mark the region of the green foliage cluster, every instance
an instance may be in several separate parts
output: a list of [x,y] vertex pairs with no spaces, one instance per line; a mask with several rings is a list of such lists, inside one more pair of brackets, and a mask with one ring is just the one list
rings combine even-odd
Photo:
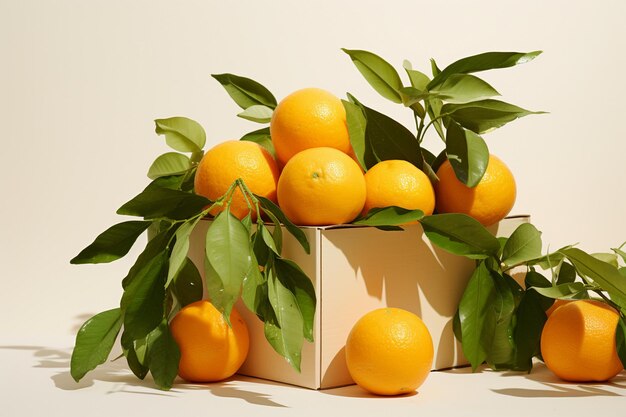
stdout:
[[[351,142],[360,163],[366,171],[381,160],[402,159],[409,161],[426,173],[433,182],[437,181],[436,170],[445,160],[449,160],[458,179],[471,188],[476,186],[485,173],[489,157],[488,147],[482,135],[526,115],[544,113],[531,111],[493,98],[500,95],[497,90],[485,81],[472,74],[483,71],[510,67],[530,61],[539,55],[541,51],[527,53],[509,52],[489,52],[461,59],[440,70],[435,61],[431,59],[432,78],[413,68],[408,60],[403,64],[409,83],[405,85],[394,67],[382,58],[368,51],[344,49],[362,75],[379,94],[390,101],[401,104],[412,111],[416,126],[415,134],[393,119],[366,106],[350,94],[344,102]],[[430,126],[434,128],[445,145],[441,152],[431,152],[421,145]]]
[[[107,229],[70,261],[75,264],[112,262],[125,256],[142,233],[149,231],[149,241],[122,282],[123,292],[119,307],[98,314],[86,321],[79,331],[71,360],[71,374],[76,381],[106,360],[120,331],[123,354],[134,374],[142,380],[150,371],[156,385],[162,389],[170,389],[177,374],[180,351],[169,330],[169,320],[184,306],[202,298],[204,286],[211,301],[230,324],[230,312],[240,295],[247,308],[254,312],[264,323],[266,339],[299,372],[303,339],[313,341],[313,323],[316,305],[316,295],[311,281],[293,261],[282,257],[283,227],[309,252],[309,244],[303,232],[290,222],[273,202],[250,192],[242,180],[236,180],[222,197],[213,202],[193,192],[193,181],[196,167],[203,154],[205,133],[201,126],[190,119],[176,117],[156,121],[156,132],[165,136],[167,145],[180,152],[169,152],[157,157],[147,173],[154,180],[140,193],[117,210],[118,214],[144,218],[119,223]],[[196,266],[188,256],[191,234],[201,220],[216,208],[226,208],[212,219],[205,236],[204,283]],[[274,224],[266,224],[261,216],[247,216],[240,220],[227,211],[235,189],[241,189],[253,213],[264,213]]]
[[[569,246],[547,254],[542,254],[541,233],[530,223],[521,224],[508,238],[496,238],[474,219],[458,214],[441,214],[427,217],[421,220],[426,236],[435,244],[451,253],[476,260],[476,267],[461,298],[453,323],[455,334],[462,344],[463,351],[475,371],[484,361],[494,370],[531,371],[534,357],[541,358],[540,340],[547,312],[556,299],[587,299],[592,295],[605,301],[619,312],[620,316],[616,334],[616,344],[621,361],[626,364],[626,267],[619,267],[619,259],[626,263],[626,253],[619,248],[614,248],[612,253],[589,254],[578,248]],[[513,271],[517,277],[523,277],[523,285],[511,276]],[[549,271],[551,277],[547,278],[542,271]]]

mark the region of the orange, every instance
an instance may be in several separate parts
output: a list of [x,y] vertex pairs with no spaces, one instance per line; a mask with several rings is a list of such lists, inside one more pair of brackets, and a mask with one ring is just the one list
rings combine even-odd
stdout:
[[617,354],[615,336],[619,315],[612,307],[600,301],[592,300],[577,300],[565,304],[554,310],[545,323],[541,338],[541,353],[546,366],[560,378],[569,381],[605,381],[611,379],[621,371],[623,367]]
[[306,88],[294,92],[283,99],[274,110],[270,124],[270,133],[278,161],[283,165],[294,155],[303,150],[316,147],[333,147],[345,153],[350,152],[351,148],[346,122],[346,113],[340,99],[325,90],[314,88]]
[[426,216],[432,214],[435,206],[435,194],[431,183],[426,174],[410,163],[404,160],[384,160],[371,167],[365,174],[366,188],[366,199],[362,214],[367,213],[370,209],[379,207],[396,206],[411,210],[420,208]]
[[429,375],[434,355],[432,338],[427,328],[419,317],[408,311],[396,308],[381,308],[365,314],[353,327],[347,339],[345,351],[348,370],[356,383],[364,389],[375,394],[384,395],[397,395],[415,391]]
[[[279,173],[276,162],[268,151],[256,143],[248,141],[239,141],[231,140],[219,144],[207,151],[198,165],[194,184],[196,193],[214,201],[224,195],[235,180],[241,178],[252,193],[265,197],[276,202],[276,190]],[[233,215],[242,220],[250,211],[242,192],[237,188],[233,195],[230,210]],[[215,215],[225,209],[225,205],[220,208],[212,210],[211,214]]]
[[304,150],[291,158],[284,168],[279,179],[277,191],[279,205],[287,217],[297,225],[324,225],[348,223],[358,216],[364,205],[366,193],[364,176],[357,163],[346,154],[333,148],[322,147]]
[[170,330],[181,352],[178,373],[181,378],[191,382],[203,382],[220,381],[233,375],[239,368],[246,358],[249,347],[249,335],[247,326],[236,309],[232,310],[230,318],[233,327],[229,327],[222,314],[209,301],[201,300],[188,305],[179,311],[170,323]]
[[474,218],[485,226],[492,225],[503,219],[510,211],[515,203],[516,195],[516,186],[514,177],[506,165],[494,155],[490,155],[485,174],[476,187],[470,188],[457,179],[450,163],[447,159],[436,172],[440,182],[435,186],[436,200],[436,210],[440,213],[464,213]]

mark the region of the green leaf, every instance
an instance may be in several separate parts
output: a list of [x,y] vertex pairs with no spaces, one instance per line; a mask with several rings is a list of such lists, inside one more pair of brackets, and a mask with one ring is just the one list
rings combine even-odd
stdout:
[[[175,232],[175,228],[168,228],[156,234],[153,238],[149,239],[147,245],[138,257],[126,276],[122,281],[123,288],[126,289],[131,282],[136,278],[141,270],[150,262],[162,252],[166,250],[168,243]],[[150,233],[148,233],[148,237],[150,238]]]
[[248,309],[256,314],[264,322],[268,307],[271,308],[269,304],[267,283],[259,268],[256,256],[252,258],[249,272],[246,275],[243,282],[241,297]]
[[479,134],[485,133],[504,125],[519,118],[532,114],[542,114],[546,112],[537,112],[526,110],[522,108],[502,101],[490,99],[478,101],[462,104],[444,104],[441,110],[441,114],[447,115],[463,127]]
[[591,256],[602,261],[610,264],[616,268],[619,268],[618,257],[616,254],[610,253],[592,253]]
[[511,341],[510,334],[512,324],[513,314],[516,306],[515,301],[514,287],[508,283],[506,278],[495,271],[491,271],[491,275],[494,283],[495,293],[495,298],[491,308],[491,313],[495,322],[493,334],[485,337],[492,340],[486,352],[487,356],[486,360],[496,369],[506,365],[510,362],[514,353],[514,346]]
[[419,90],[423,91],[427,90],[428,83],[430,82],[430,78],[425,74],[417,70],[413,70],[411,63],[406,60],[403,62],[403,66],[409,77],[411,85],[415,88]]
[[267,340],[277,353],[281,354],[293,368],[300,372],[301,358],[301,351],[303,343],[304,325],[302,315],[297,305],[297,301],[295,295],[285,287],[279,279],[270,271],[268,278],[268,296],[275,315],[276,321],[270,319],[265,321],[265,335]]
[[478,72],[487,70],[511,67],[515,65],[522,64],[531,61],[543,51],[534,51],[529,53],[507,52],[489,52],[463,58],[449,65],[437,74],[428,86],[429,90],[441,84],[453,74],[464,74]]
[[202,217],[198,217],[190,221],[185,222],[176,230],[175,235],[176,241],[173,247],[170,255],[167,279],[164,286],[167,288],[180,271],[187,257],[190,243],[189,242],[189,238],[191,233]]
[[84,375],[106,361],[119,332],[122,324],[122,316],[119,308],[114,308],[97,314],[89,319],[82,325],[77,334],[75,345],[71,358],[70,367],[70,372],[73,379],[77,382],[84,377]]
[[620,316],[616,330],[616,337],[615,337],[618,356],[623,366],[626,367],[626,319],[622,316]]
[[160,135],[165,135],[167,145],[180,152],[200,152],[206,143],[206,135],[204,130],[200,124],[195,121],[185,117],[173,117],[171,118],[155,120],[155,132]]
[[122,332],[121,341],[124,356],[126,357],[127,363],[129,367],[135,376],[141,380],[143,380],[149,371],[148,367],[144,366],[139,360],[135,349],[134,342],[127,332]]
[[165,188],[151,188],[140,193],[117,210],[117,214],[124,215],[141,216],[147,219],[163,218],[163,217],[175,220],[182,220],[187,219],[200,212],[211,203],[208,199],[202,196],[177,190],[173,190]]
[[267,213],[272,213],[287,229],[298,241],[301,245],[307,254],[310,254],[310,246],[305,234],[302,230],[295,225],[287,218],[279,207],[274,203],[270,200],[264,197],[255,194],[255,196],[259,201],[264,212]]
[[458,255],[465,256],[472,259],[482,259],[492,256],[497,256],[500,246],[498,241],[487,229],[474,219],[464,214],[451,213],[427,216],[420,220],[426,236],[436,245],[449,252]]
[[[570,248],[561,251],[575,267],[579,274],[587,277],[603,289],[608,292],[610,296],[616,300],[626,300],[626,280],[619,272],[617,268],[610,264],[597,259],[577,248]],[[626,308],[626,305],[620,305],[621,308]]]
[[180,190],[183,185],[184,175],[180,174],[178,175],[173,175],[162,177],[157,178],[152,181],[145,187],[144,191],[161,188],[165,188],[175,190]]
[[574,282],[576,278],[576,271],[574,267],[570,263],[562,261],[559,266],[557,273],[557,278],[556,283],[561,284]]
[[484,262],[481,262],[470,279],[459,304],[459,316],[461,324],[462,344],[463,351],[474,371],[487,359],[487,347],[491,345],[496,323],[491,313],[491,308],[497,297],[494,281]]
[[316,308],[316,296],[314,287],[310,279],[294,261],[281,258],[276,258],[274,265],[274,271],[276,276],[280,283],[294,295],[297,305],[303,320],[303,336],[309,341],[313,342],[313,333],[314,319]]
[[473,101],[481,100],[500,95],[493,87],[483,80],[472,75],[462,74],[452,74],[441,84],[429,92],[444,96],[445,101],[449,103],[465,103]]
[[401,103],[402,101],[398,91],[402,88],[402,82],[396,70],[386,61],[377,55],[367,51],[361,50],[350,50],[342,48],[343,51],[348,54],[359,71],[373,88],[382,96],[396,103]]
[[251,238],[253,245],[253,251],[256,259],[259,265],[265,265],[269,264],[270,255],[272,251],[267,245],[261,233],[255,232]]
[[516,350],[515,369],[522,370],[530,370],[532,367],[532,358],[540,354],[540,343],[541,335],[546,319],[545,310],[542,305],[542,301],[543,297],[534,291],[525,291],[516,312],[516,324],[513,333],[513,339],[515,343]]
[[180,351],[170,331],[166,321],[162,321],[158,327],[150,333],[148,344],[148,366],[158,388],[165,390],[169,390],[172,386],[178,372],[178,368],[180,357]]
[[410,210],[394,206],[388,206],[390,207],[378,208],[374,208],[368,211],[366,215],[354,221],[352,224],[370,226],[379,226],[402,225],[420,220],[424,217],[424,213],[420,210]]
[[441,71],[436,62],[434,58],[430,58],[431,70],[433,77],[435,77],[440,74]]
[[121,306],[124,313],[124,326],[125,330],[133,340],[142,339],[160,323],[164,315],[165,290],[164,285],[166,276],[168,256],[167,249],[154,257],[141,268],[125,290],[121,302]]
[[279,257],[282,252],[283,242],[283,238],[282,227],[278,218],[271,212],[265,213],[270,219],[274,225],[273,232],[270,234],[275,244],[277,250],[277,254]]
[[374,154],[379,161],[397,159],[408,161],[420,169],[423,165],[423,160],[419,143],[416,138],[406,127],[385,115],[363,105],[367,123],[365,132],[366,140],[371,146]]
[[433,126],[441,139],[445,142],[445,135],[443,130],[442,119],[440,118],[441,112],[443,105],[442,99],[432,98],[427,101],[427,111],[431,120],[433,121]]
[[570,282],[568,283],[559,284],[549,287],[530,287],[538,293],[546,297],[553,299],[563,299],[567,300],[572,299],[585,299],[589,298],[583,282]]
[[445,96],[440,95],[436,93],[425,91],[420,90],[413,87],[404,87],[399,90],[402,99],[402,103],[407,107],[411,107],[420,101],[432,98],[445,98]]
[[271,120],[273,112],[273,108],[268,107],[264,105],[252,105],[244,110],[244,111],[237,114],[237,116],[242,118],[248,120],[259,123],[269,123]]
[[231,74],[212,74],[212,77],[216,79],[225,89],[231,98],[243,109],[256,105],[263,105],[273,109],[276,107],[277,103],[276,99],[268,89],[259,83],[251,79]]
[[626,262],[626,252],[621,249],[625,244],[626,246],[626,242],[625,242],[618,248],[612,248],[613,251],[622,258],[622,261]]
[[206,259],[205,264],[209,264],[216,274],[215,278],[219,279],[219,285],[207,283],[210,298],[215,307],[223,313],[225,319],[229,324],[231,310],[239,295],[243,281],[251,266],[252,253],[247,230],[241,222],[228,211],[223,211],[215,217],[206,234]]
[[189,170],[192,166],[191,160],[186,155],[175,152],[169,152],[159,156],[152,164],[149,169],[147,175],[151,179],[155,179],[160,177],[181,174]]
[[280,250],[278,249],[276,244],[272,235],[266,227],[261,224],[259,224],[257,228],[257,233],[260,233],[263,240],[267,247],[271,249],[276,255],[280,256]]
[[489,160],[489,150],[484,140],[480,136],[473,132],[465,129],[455,122],[451,122],[448,127],[446,135],[446,154],[455,172],[456,177],[467,186],[473,188],[480,182],[487,168]]
[[512,233],[503,249],[502,261],[506,266],[510,267],[541,256],[542,245],[541,236],[541,232],[536,229],[536,227],[529,223],[524,223],[517,227],[517,229]]
[[114,261],[126,255],[137,239],[149,226],[152,222],[140,221],[126,221],[115,225],[109,228],[98,236],[89,246],[84,249],[75,257],[69,262],[73,264],[100,263],[106,263]]
[[249,141],[254,142],[260,145],[270,152],[275,157],[275,150],[271,139],[269,127],[266,127],[261,129],[251,132],[243,136],[240,140]]
[[543,311],[547,311],[554,303],[554,299],[546,297],[534,291],[534,288],[548,288],[552,287],[552,283],[541,274],[531,269],[531,270],[526,273],[524,280],[526,289],[537,294],[536,301],[539,302]]
[[364,114],[360,106],[351,102],[345,100],[341,100],[346,112],[346,121],[351,144],[354,152],[361,167],[365,170],[374,165],[377,161],[371,151],[371,147],[366,141],[365,131],[367,122]]
[[203,293],[202,277],[194,263],[188,258],[186,258],[179,272],[174,280],[173,287],[173,291],[179,303],[183,307],[194,302],[202,299]]
[[526,264],[528,266],[534,266],[536,265],[545,270],[553,268],[562,262],[565,256],[559,251],[570,247],[572,246],[567,246],[559,250],[531,260],[527,261]]

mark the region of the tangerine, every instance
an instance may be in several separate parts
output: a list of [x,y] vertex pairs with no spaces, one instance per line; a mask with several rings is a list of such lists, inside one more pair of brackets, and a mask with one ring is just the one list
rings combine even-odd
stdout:
[[[276,202],[276,190],[279,174],[277,163],[268,151],[256,143],[249,141],[230,140],[219,144],[207,151],[198,165],[194,181],[194,188],[196,193],[214,201],[223,196],[235,180],[242,179],[251,192]],[[241,190],[237,188],[233,193],[230,210],[233,215],[242,220],[251,211]],[[210,214],[215,215],[225,209],[226,205],[212,209]]]
[[294,92],[287,96],[278,104],[273,113],[270,124],[270,133],[277,157],[281,165],[286,164],[288,160],[299,152],[313,147],[331,147],[346,153],[352,151],[346,121],[346,113],[341,100],[329,92],[318,88],[306,88]]
[[619,315],[613,308],[603,302],[595,300],[576,300],[562,305],[554,310],[548,318],[544,326],[541,337],[541,353],[546,366],[560,378],[569,381],[605,381],[611,379],[624,368],[617,354],[615,338]]
[[170,328],[172,335],[179,347],[181,355],[179,365],[178,373],[181,378],[191,382],[206,382],[219,381],[229,377],[236,373],[246,358],[249,348],[249,335],[247,325],[234,307],[230,314],[231,328],[222,315],[209,301],[201,300],[188,305],[181,309],[170,322]]
[[428,377],[432,364],[434,353],[432,338],[426,326],[417,315],[399,308],[381,308],[368,313],[356,322],[347,339],[345,351],[348,370],[356,383],[365,390],[380,395],[397,395],[415,391]]
[[461,213],[466,214],[476,219],[484,226],[489,226],[501,220],[511,211],[516,199],[516,184],[512,173],[502,161],[494,155],[490,155],[486,171],[478,184],[472,188],[465,185],[457,178],[452,166],[447,159],[436,172],[439,180],[435,187],[436,201],[436,210],[441,213]]

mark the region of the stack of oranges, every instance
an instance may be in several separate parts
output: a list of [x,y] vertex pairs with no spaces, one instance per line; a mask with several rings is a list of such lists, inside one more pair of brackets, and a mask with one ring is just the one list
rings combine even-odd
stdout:
[[[425,173],[405,160],[387,160],[379,162],[364,173],[356,158],[350,142],[345,111],[340,99],[328,92],[317,88],[306,88],[290,94],[278,104],[271,119],[270,130],[276,158],[258,144],[245,141],[226,141],[209,150],[199,164],[195,180],[195,192],[214,200],[223,195],[237,178],[241,178],[252,192],[276,202],[291,221],[299,225],[311,226],[349,223],[373,208],[395,206],[411,210],[418,209],[429,215],[436,210],[441,213],[456,212],[468,214],[486,226],[496,223],[507,215],[514,204],[516,192],[514,177],[503,162],[491,155],[484,178],[475,188],[469,188],[457,179],[449,161],[444,162],[436,173],[440,180],[434,187]],[[236,190],[230,206],[231,212],[241,220],[252,208],[241,192]]]

